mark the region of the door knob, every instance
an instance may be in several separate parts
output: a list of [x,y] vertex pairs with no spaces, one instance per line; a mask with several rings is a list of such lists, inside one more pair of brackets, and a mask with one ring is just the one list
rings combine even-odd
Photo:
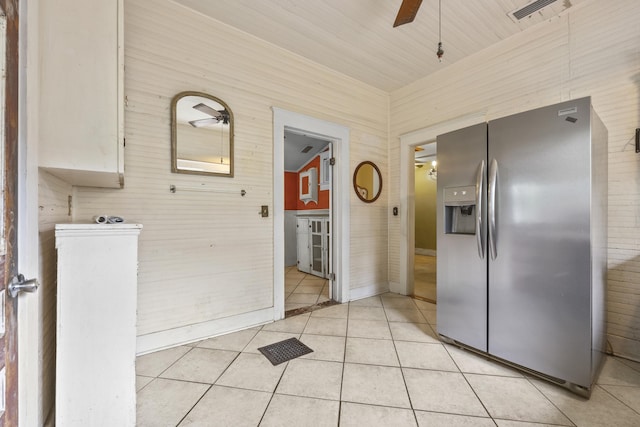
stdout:
[[26,280],[22,274],[18,274],[18,275],[14,277],[8,286],[9,295],[14,299],[20,292],[27,292],[32,293],[36,291],[39,285],[37,279],[32,279]]

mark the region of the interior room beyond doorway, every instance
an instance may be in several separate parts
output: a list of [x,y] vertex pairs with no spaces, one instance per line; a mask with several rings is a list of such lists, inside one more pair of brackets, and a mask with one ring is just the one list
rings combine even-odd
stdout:
[[415,213],[414,239],[415,243],[414,266],[414,287],[413,296],[435,303],[437,299],[436,282],[436,266],[437,244],[436,240],[437,171],[436,143],[433,141],[428,143],[415,147],[415,168],[414,172],[415,198],[414,208]]
[[332,142],[300,131],[285,129],[284,139],[285,193],[285,316],[298,313],[304,308],[331,301],[332,297],[329,278],[331,274],[332,244],[331,221],[332,177],[330,161],[332,156]]

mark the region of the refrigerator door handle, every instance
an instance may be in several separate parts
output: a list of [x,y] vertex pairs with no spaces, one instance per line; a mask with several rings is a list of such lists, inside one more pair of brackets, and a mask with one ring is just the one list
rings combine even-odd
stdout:
[[494,260],[497,258],[497,245],[496,216],[496,189],[498,170],[498,164],[496,160],[492,159],[489,169],[488,198],[488,235],[491,259]]
[[484,189],[484,180],[485,162],[483,159],[479,166],[476,179],[476,237],[479,257],[484,260],[485,254],[482,223],[482,201]]

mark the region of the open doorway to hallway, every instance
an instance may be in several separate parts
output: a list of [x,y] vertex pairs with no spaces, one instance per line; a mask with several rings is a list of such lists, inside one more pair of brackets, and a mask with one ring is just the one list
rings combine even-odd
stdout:
[[435,303],[437,299],[436,272],[437,243],[436,239],[437,174],[437,168],[436,145],[435,140],[431,142],[415,147],[415,169],[414,173],[415,199],[414,207],[415,211],[415,225],[414,284],[414,296]]

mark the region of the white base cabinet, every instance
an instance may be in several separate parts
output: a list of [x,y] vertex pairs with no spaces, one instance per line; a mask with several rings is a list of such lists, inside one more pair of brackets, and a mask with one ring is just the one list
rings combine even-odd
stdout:
[[329,217],[300,216],[297,219],[297,236],[298,270],[324,278],[328,278],[330,273],[330,257],[329,251],[331,239]]
[[56,425],[68,427],[105,426],[134,427],[136,422],[136,400],[135,377],[136,341],[137,268],[138,236],[142,227],[138,224],[57,224],[55,230],[58,259],[56,366]]

